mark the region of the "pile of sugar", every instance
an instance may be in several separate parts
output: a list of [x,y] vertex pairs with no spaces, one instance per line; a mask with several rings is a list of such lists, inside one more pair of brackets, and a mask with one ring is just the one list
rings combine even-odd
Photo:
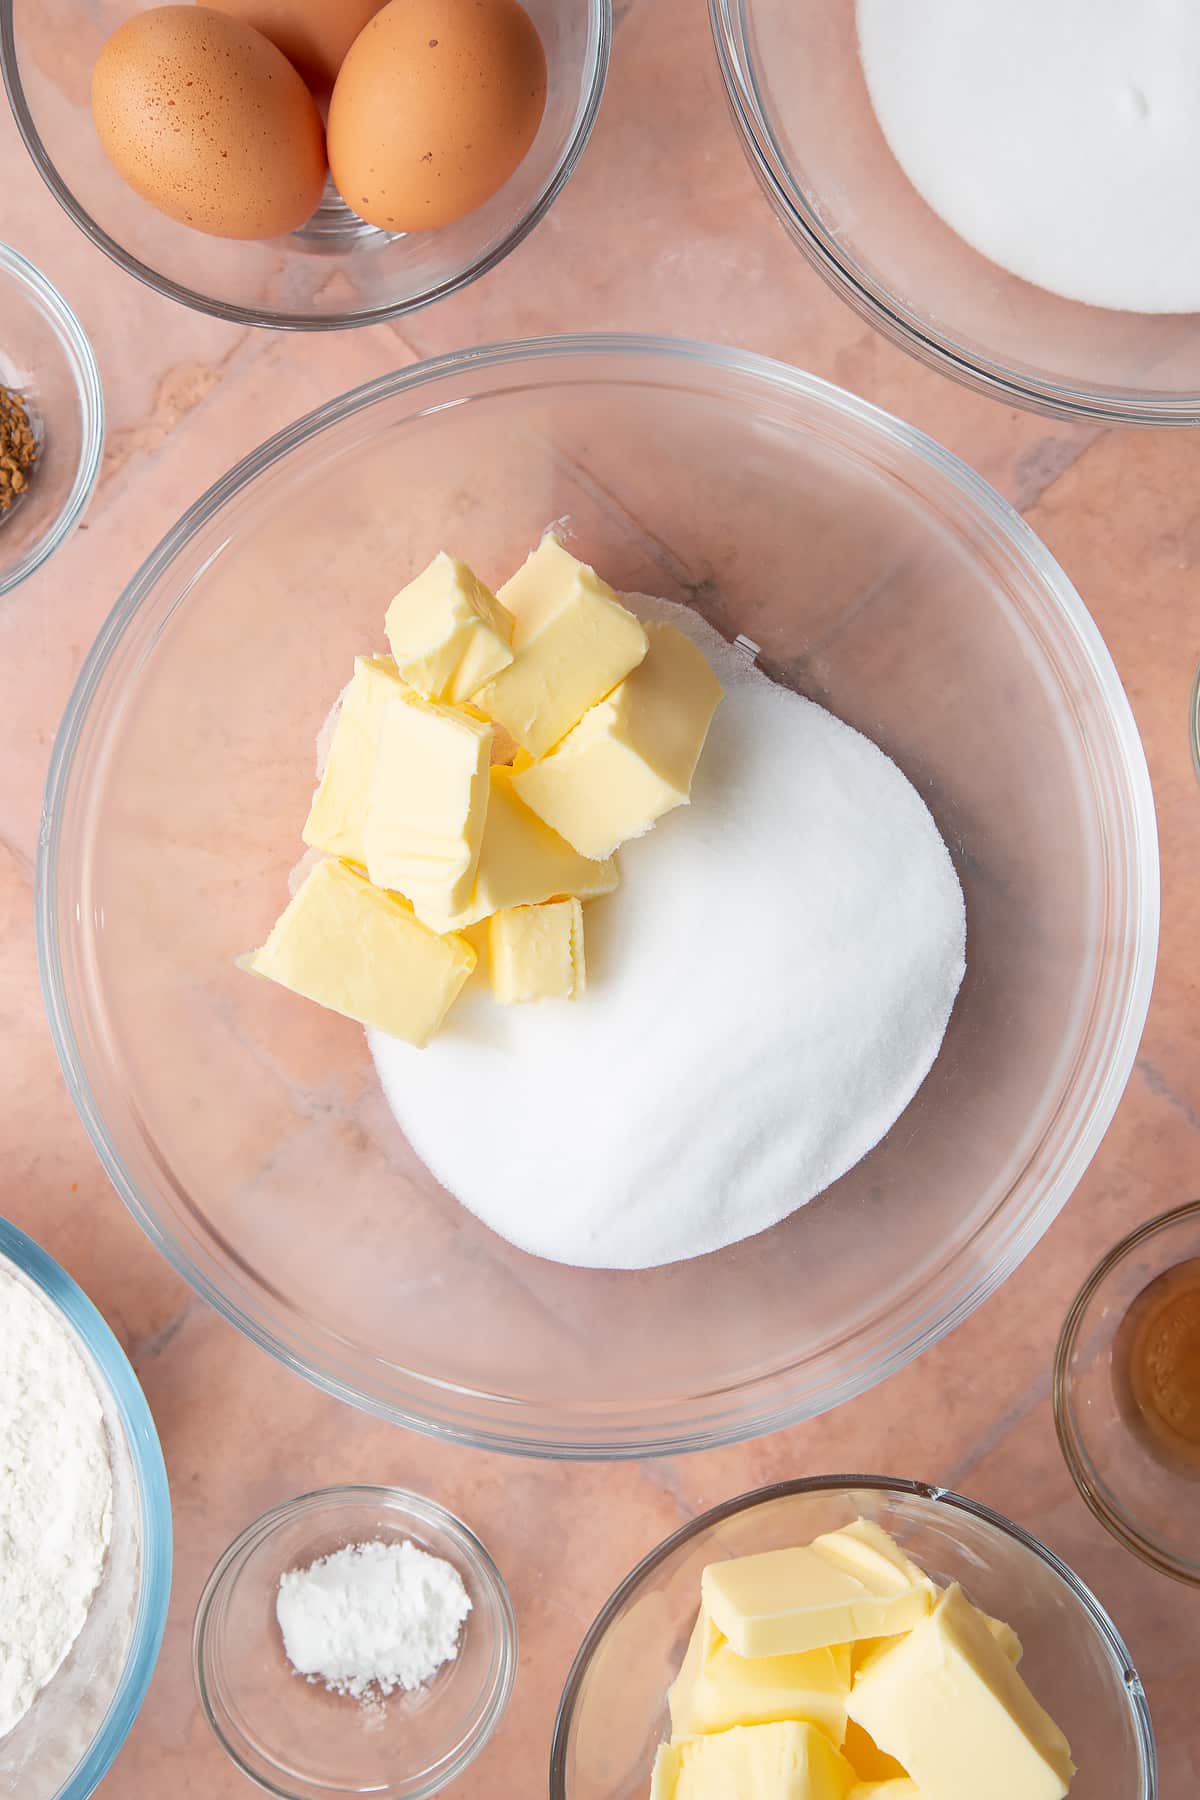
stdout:
[[583,1002],[495,1007],[477,974],[427,1050],[369,1033],[377,1070],[397,1121],[436,1177],[491,1229],[528,1252],[575,1266],[638,1269],[695,1257],[771,1227],[835,1180],[877,1143],[912,1099],[937,1055],[964,971],[965,913],[959,879],[931,816],[911,784],[877,747],[815,704],[773,683],[689,610],[636,598],[641,613],[672,619],[703,647],[726,689],[696,775],[692,800],[621,854],[622,888],[585,908],[590,987]]
[[472,1603],[454,1565],[405,1540],[397,1542],[374,1541],[349,1545],[304,1567],[282,1574],[275,1606],[287,1658],[297,1671],[335,1691],[360,1699],[373,1691],[386,1696],[398,1688],[408,1691],[424,1686],[443,1665],[457,1656],[459,1635]]
[[103,1572],[111,1532],[112,1473],[102,1404],[84,1360],[66,1325],[34,1289],[0,1265],[0,1739],[13,1730],[66,1659],[84,1625]]
[[880,126],[899,164],[922,197],[968,243],[1001,266],[1052,292],[1096,306],[1149,313],[1187,313],[1200,310],[1200,236],[1194,228],[1196,174],[1200,163],[1200,7],[1175,0],[877,0],[856,0],[859,41],[866,82]]

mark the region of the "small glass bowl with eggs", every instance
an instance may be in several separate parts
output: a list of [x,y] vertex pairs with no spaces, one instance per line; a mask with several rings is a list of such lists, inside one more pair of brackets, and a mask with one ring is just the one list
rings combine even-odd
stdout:
[[0,0],[0,63],[19,128],[39,172],[76,223],[125,270],[179,302],[233,322],[298,329],[352,327],[398,316],[458,290],[502,260],[544,215],[571,174],[589,138],[605,83],[611,36],[611,0],[338,0],[212,0],[212,4],[148,5],[138,0]]

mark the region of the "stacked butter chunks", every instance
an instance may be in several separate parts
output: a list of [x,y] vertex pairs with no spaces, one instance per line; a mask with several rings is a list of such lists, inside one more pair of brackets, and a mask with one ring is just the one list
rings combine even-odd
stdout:
[[702,1573],[700,1614],[669,1700],[673,1736],[657,1753],[650,1800],[1063,1800],[1074,1773],[1068,1743],[1017,1672],[1022,1646],[1008,1626],[976,1610],[956,1584],[940,1592],[881,1527],[863,1519],[800,1546],[710,1565]]
[[484,950],[496,997],[506,1003],[579,996],[586,986],[582,903],[618,885],[614,849],[689,798],[691,777],[721,690],[699,649],[668,625],[644,627],[595,573],[548,535],[495,597],[465,564],[443,553],[391,603],[385,623],[391,656],[360,656],[342,701],[303,839],[327,859],[317,865],[247,967],[349,1017],[421,1046],[436,1032]]

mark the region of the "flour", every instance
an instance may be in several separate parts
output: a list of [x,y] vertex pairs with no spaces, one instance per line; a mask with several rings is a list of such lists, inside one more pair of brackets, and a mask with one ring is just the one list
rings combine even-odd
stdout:
[[19,1278],[0,1267],[0,1739],[12,1731],[65,1660],[82,1629],[104,1569],[112,1518],[112,1471],[101,1402],[76,1343],[50,1306]]
[[1200,236],[1194,229],[1196,169],[1200,164],[1200,7],[1180,0],[932,0],[856,0],[862,64],[879,123],[899,164],[924,199],[960,236],[994,262],[1053,292],[1101,307],[1152,313],[1200,311]]
[[280,1579],[276,1611],[286,1654],[297,1671],[339,1693],[362,1699],[371,1689],[388,1696],[394,1689],[413,1690],[427,1683],[442,1665],[456,1657],[460,1631],[472,1604],[455,1566],[406,1541],[352,1544],[301,1569],[285,1572]]
[[581,1267],[639,1268],[688,1259],[773,1226],[839,1177],[877,1143],[912,1099],[937,1055],[964,971],[965,915],[961,886],[932,818],[914,788],[877,747],[818,706],[773,683],[687,609],[634,599],[643,616],[669,618],[700,643],[726,689],[696,774],[692,800],[621,854],[622,887],[584,908],[590,990],[582,1003],[498,1007],[478,973],[427,1050],[368,1034],[388,1102],[417,1153],[451,1193],[499,1234],[528,1252]]

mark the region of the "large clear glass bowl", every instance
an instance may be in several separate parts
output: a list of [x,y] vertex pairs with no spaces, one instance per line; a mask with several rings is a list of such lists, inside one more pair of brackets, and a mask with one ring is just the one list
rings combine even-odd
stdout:
[[176,301],[236,323],[300,329],[354,327],[401,315],[450,294],[485,273],[517,246],[547,212],[586,148],[603,93],[611,44],[611,0],[522,0],[541,35],[549,66],[546,108],[537,138],[519,167],[494,197],[467,217],[435,231],[395,235],[367,225],[343,203],[330,182],[323,203],[305,227],[286,238],[254,243],[220,239],[195,231],[159,213],[129,188],[101,151],[89,108],[92,66],[108,36],[133,13],[150,9],[159,0],[0,0],[0,65],[18,126],[38,172],[75,223],[125,271]]
[[855,0],[708,0],[712,29],[728,100],[751,166],[788,233],[821,274],[869,323],[924,362],[1004,402],[1059,416],[1124,423],[1193,425],[1200,421],[1200,335],[1194,315],[1143,315],[1104,310],[1057,297],[1005,271],[968,245],[925,203],[896,161],[878,125],[859,58]]
[[[52,1029],[74,1099],[120,1194],[177,1268],[228,1316],[297,1370],[395,1420],[473,1443],[546,1454],[633,1455],[717,1444],[815,1414],[893,1372],[973,1310],[1020,1261],[1064,1204],[1101,1138],[1128,1076],[1149,999],[1157,935],[1157,860],[1151,788],[1132,717],[1101,639],[1069,581],[1017,516],[955,457],[867,405],[792,368],[712,346],[619,337],[560,339],[460,353],[374,382],[299,422],[246,459],[189,511],[136,576],[95,642],[61,727],[47,790],[39,879],[40,960]],[[445,544],[495,582],[564,514],[582,552],[617,585],[691,603],[727,635],[749,634],[770,671],[869,733],[919,786],[951,848],[967,894],[968,972],[941,1056],[916,1100],[871,1156],[774,1231],[699,1261],[634,1274],[571,1270],[509,1248],[442,1191],[404,1141],[383,1099],[361,1031],[235,969],[281,909],[313,783],[314,738],[356,652],[377,645],[390,594]]]
[[74,1339],[97,1389],[107,1429],[113,1477],[112,1531],[106,1563],[82,1631],[64,1663],[14,1730],[0,1740],[0,1791],[10,1800],[86,1800],[106,1774],[136,1719],[156,1665],[167,1615],[172,1569],[172,1520],[167,1477],[155,1425],[136,1377],[115,1337],[91,1301],[51,1257],[8,1221],[0,1217],[0,1271],[9,1265],[50,1304]]
[[714,1561],[803,1543],[862,1516],[877,1520],[938,1583],[960,1582],[971,1601],[1014,1627],[1023,1646],[1021,1670],[1031,1689],[1067,1735],[1079,1768],[1070,1800],[1153,1800],[1158,1791],[1155,1745],[1144,1689],[1118,1631],[1098,1600],[1048,1548],[994,1511],[944,1489],[885,1477],[845,1475],[784,1483],[728,1502],[689,1524],[659,1546],[623,1582],[592,1625],[567,1680],[556,1726],[551,1759],[550,1800],[645,1800],[656,1745],[670,1733],[665,1693],[679,1666],[698,1611],[701,1569]]

